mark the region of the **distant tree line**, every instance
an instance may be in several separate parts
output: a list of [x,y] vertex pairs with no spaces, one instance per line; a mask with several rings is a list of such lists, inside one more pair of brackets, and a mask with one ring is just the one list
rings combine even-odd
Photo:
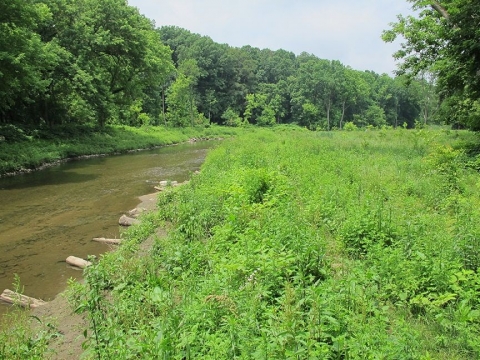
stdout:
[[[216,123],[239,124],[246,122],[262,125],[278,123],[294,123],[314,129],[318,128],[325,129],[342,128],[346,122],[352,122],[358,126],[375,125],[414,126],[415,121],[423,122],[432,121],[438,105],[434,84],[425,79],[417,79],[407,82],[407,78],[402,76],[393,78],[385,74],[380,75],[370,71],[356,71],[340,62],[321,59],[311,54],[303,53],[298,56],[285,50],[275,51],[248,46],[236,48],[216,43],[208,37],[198,35],[177,27],[163,27],[159,29],[163,43],[169,46],[173,51],[172,57],[178,73],[169,80],[175,88],[181,81],[198,112]],[[170,86],[170,99],[167,104],[174,102]],[[188,123],[185,109],[183,123]],[[179,121],[183,116],[175,116]]]
[[294,123],[313,129],[340,129],[347,123],[363,126],[414,126],[416,121],[425,123],[439,120],[435,116],[440,105],[435,89],[437,84],[428,76],[411,78],[402,75],[394,78],[369,71],[357,71],[337,61],[324,60],[305,52],[299,55],[283,50],[260,49],[249,46],[235,48],[181,28],[171,26],[158,28],[125,0],[8,0],[0,4],[0,123],[33,128],[75,124],[94,124],[102,127],[106,124],[187,126],[210,123],[238,126],[248,123],[262,125],[281,123]]

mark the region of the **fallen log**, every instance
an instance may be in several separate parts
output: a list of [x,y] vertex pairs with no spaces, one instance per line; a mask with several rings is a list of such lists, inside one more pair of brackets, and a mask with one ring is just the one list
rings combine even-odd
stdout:
[[47,304],[44,301],[26,296],[7,289],[6,288],[0,296],[0,300],[12,304],[18,305],[27,308],[35,308]]
[[91,265],[92,265],[92,263],[86,260],[73,256],[69,256],[68,258],[67,256],[66,262],[67,264],[83,269]]
[[113,239],[105,238],[101,237],[103,238],[93,238],[93,241],[108,244],[119,245],[121,243],[121,239]]
[[119,220],[119,225],[124,226],[129,226],[137,224],[140,222],[138,219],[131,218],[126,216],[127,215],[122,215]]

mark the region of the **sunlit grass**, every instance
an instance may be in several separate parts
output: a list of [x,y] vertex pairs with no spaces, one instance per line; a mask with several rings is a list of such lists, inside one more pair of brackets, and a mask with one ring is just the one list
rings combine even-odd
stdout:
[[[174,225],[169,238],[159,241],[148,259],[143,275],[123,268],[121,259],[113,271],[98,267],[98,276],[109,278],[113,299],[105,311],[94,311],[89,314],[101,318],[111,312],[122,318],[122,326],[109,316],[117,334],[112,338],[113,327],[107,326],[97,330],[109,336],[109,342],[92,341],[91,352],[105,356],[121,352],[125,358],[136,355],[178,358],[424,358],[473,358],[479,355],[478,330],[479,278],[473,270],[480,264],[473,241],[478,234],[478,211],[470,211],[478,205],[478,173],[465,168],[465,154],[449,146],[475,140],[471,133],[419,130],[313,133],[281,127],[271,131],[263,130],[229,141],[209,155],[199,175],[186,187],[162,194],[160,216]],[[137,316],[126,309],[137,308],[139,287],[142,294],[142,316]],[[127,337],[137,350],[118,350]],[[86,294],[83,301],[89,303],[95,298]]]
[[[480,214],[479,175],[472,160],[463,149],[465,144],[477,141],[475,135],[467,132],[438,130],[394,130],[317,133],[289,127],[260,130],[226,140],[207,157],[200,174],[194,175],[188,185],[162,192],[159,198],[160,212],[148,216],[141,226],[131,228],[120,251],[105,255],[95,267],[89,268],[86,285],[75,285],[71,293],[76,309],[87,311],[92,325],[89,331],[87,358],[256,359],[361,359],[370,358],[401,359],[472,359],[480,357],[480,277],[477,272],[480,262]],[[168,237],[159,239],[146,257],[135,257],[135,248],[166,220],[171,229]]]

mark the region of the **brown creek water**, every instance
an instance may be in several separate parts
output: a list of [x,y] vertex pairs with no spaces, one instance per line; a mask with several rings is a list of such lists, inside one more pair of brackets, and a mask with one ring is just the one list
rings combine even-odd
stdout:
[[[7,288],[11,290],[17,273],[25,295],[46,300],[52,299],[66,288],[68,278],[80,278],[83,273],[66,265],[65,260],[70,255],[85,258],[89,255],[98,255],[110,249],[108,245],[92,242],[93,237],[119,238],[121,229],[118,225],[118,217],[139,204],[138,196],[154,192],[153,186],[161,180],[175,180],[180,182],[186,180],[192,172],[200,168],[209,149],[216,146],[218,142],[209,141],[190,144],[185,144],[128,154],[72,161],[40,171],[8,178],[0,178],[0,292]],[[0,301],[0,317],[10,307]]]

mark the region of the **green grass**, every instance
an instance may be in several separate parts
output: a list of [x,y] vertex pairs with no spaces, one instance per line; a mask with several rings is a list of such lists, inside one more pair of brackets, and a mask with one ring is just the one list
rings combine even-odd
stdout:
[[[480,178],[473,161],[462,149],[477,139],[469,132],[434,130],[394,130],[317,133],[283,127],[271,130],[263,129],[227,140],[207,157],[200,174],[194,176],[188,185],[161,193],[159,198],[160,212],[146,216],[141,225],[130,228],[125,236],[126,242],[118,251],[103,255],[97,264],[86,271],[86,284],[71,284],[70,297],[77,311],[87,313],[91,325],[87,333],[85,358],[230,359],[472,359],[480,358],[480,277],[477,272],[480,262]],[[139,245],[165,222],[171,229],[167,238],[156,239],[153,249],[144,257],[135,256]]]
[[50,324],[43,324],[38,318],[29,316],[25,311],[18,310],[13,311],[6,315],[0,321],[0,357],[1,360],[25,360],[23,359],[38,360],[43,359],[50,354],[48,347],[49,341],[54,338],[61,335],[56,332],[54,327]]
[[[51,323],[43,322],[37,316],[32,316],[18,304],[14,304],[8,313],[4,315],[0,318],[0,360],[21,360],[25,359],[38,360],[43,359],[52,353],[48,348],[49,342],[56,337],[61,335]],[[13,285],[17,293],[21,292],[20,280],[17,276]]]
[[[421,130],[315,133],[280,128],[272,131],[264,130],[227,141],[208,156],[200,175],[196,175],[187,186],[161,194],[160,201],[161,210],[142,226],[132,229],[130,245],[119,252],[105,255],[98,265],[88,271],[86,287],[76,291],[78,302],[96,324],[88,350],[91,357],[182,359],[291,359],[471,359],[480,357],[480,277],[477,272],[480,261],[479,174],[465,166],[468,160],[458,145],[475,139],[471,133]],[[149,256],[131,261],[136,244],[156,228],[152,221],[169,220],[173,228],[168,238],[158,240]]]
[[236,129],[213,126],[206,128],[178,128],[148,127],[138,128],[123,126],[111,126],[100,130],[88,126],[83,127],[64,127],[52,130],[35,131],[27,136],[23,130],[8,128],[6,140],[0,142],[0,176],[7,173],[11,173],[28,169],[34,169],[46,164],[65,159],[88,155],[109,154],[139,149],[144,149],[187,141],[191,138],[204,138],[235,135],[240,131]]

